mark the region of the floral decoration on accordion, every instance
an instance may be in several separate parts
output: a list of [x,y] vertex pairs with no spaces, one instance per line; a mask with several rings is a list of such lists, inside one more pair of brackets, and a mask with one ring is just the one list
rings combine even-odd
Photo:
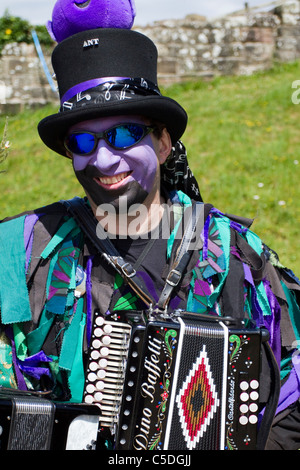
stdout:
[[[232,333],[229,337],[229,352],[228,350],[229,358],[229,378],[237,372],[236,364],[240,358],[242,352],[243,346],[248,344],[251,340],[250,336],[246,334],[237,335]],[[229,419],[227,423],[226,439],[225,449],[228,450],[238,450],[238,449],[233,436],[234,436],[233,415],[231,420]],[[251,368],[252,361],[250,356],[245,356],[244,363],[247,369]],[[252,439],[247,435],[244,441],[246,447]]]
[[[230,365],[232,371],[235,371],[235,365],[238,360],[242,350],[242,347],[250,341],[250,337],[247,335],[238,335],[232,334],[229,338],[229,367]],[[252,362],[250,357],[249,356],[245,362],[245,366],[246,365],[248,369],[251,366]]]
[[149,442],[149,449],[151,450],[160,449],[161,442],[161,438],[163,431],[163,427],[164,421],[166,417],[166,413],[169,396],[169,392],[171,375],[171,371],[173,360],[173,355],[176,343],[177,343],[177,334],[176,330],[162,327],[156,332],[163,337],[163,347],[166,359],[164,363],[164,370],[162,376],[162,380],[159,385],[160,385],[161,393],[160,392],[161,401],[158,402],[157,407],[157,412],[156,433],[152,437]]

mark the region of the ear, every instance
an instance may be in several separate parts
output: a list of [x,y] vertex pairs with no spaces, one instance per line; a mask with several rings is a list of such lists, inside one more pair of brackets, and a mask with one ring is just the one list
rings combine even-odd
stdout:
[[162,129],[162,134],[159,140],[159,146],[158,155],[159,163],[162,164],[164,163],[170,154],[172,149],[172,143],[170,135],[166,128]]

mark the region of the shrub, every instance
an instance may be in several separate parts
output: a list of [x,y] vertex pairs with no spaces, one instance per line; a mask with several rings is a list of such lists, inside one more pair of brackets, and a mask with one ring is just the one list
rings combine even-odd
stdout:
[[28,21],[18,17],[10,15],[7,9],[4,14],[0,19],[0,55],[2,51],[6,44],[15,42],[18,43],[22,43],[23,42],[29,44],[33,42],[31,32],[34,28],[38,35],[40,42],[43,46],[49,47],[53,45],[53,41],[50,36],[45,26],[32,26]]

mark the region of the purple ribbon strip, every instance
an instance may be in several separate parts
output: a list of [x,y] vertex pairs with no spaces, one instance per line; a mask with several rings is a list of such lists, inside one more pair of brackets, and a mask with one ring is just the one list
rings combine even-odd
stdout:
[[281,355],[281,337],[280,328],[281,312],[281,308],[279,304],[275,295],[271,289],[270,282],[264,278],[263,282],[272,314],[264,316],[264,321],[267,328],[270,334],[270,338],[269,343],[272,349],[279,367],[280,367]]
[[203,260],[206,260],[208,256],[208,243],[209,235],[210,219],[211,221],[210,216],[208,216],[205,222],[202,234],[201,235],[203,242],[203,256],[202,254]]
[[32,247],[33,241],[33,229],[35,225],[41,214],[40,215],[34,214],[27,215],[25,219],[24,226],[24,242],[26,253],[26,261],[25,272],[27,272],[30,261]]
[[299,351],[296,351],[292,358],[293,367],[287,380],[281,388],[278,406],[276,413],[277,414],[285,409],[294,403],[299,399],[300,395],[300,366]]
[[41,351],[29,357],[22,361],[17,358],[16,349],[14,338],[13,331],[11,327],[7,327],[5,331],[7,336],[11,340],[12,352],[12,356],[17,383],[18,389],[22,391],[27,391],[27,387],[26,382],[22,373],[23,372],[39,380],[44,375],[51,376],[51,373],[49,369],[45,367],[40,367],[41,362],[47,363],[52,362],[52,359],[45,355],[44,351]]
[[16,353],[15,341],[14,340],[13,331],[11,327],[7,327],[6,330],[6,334],[11,341],[12,353],[12,357],[17,383],[18,389],[24,391],[28,390],[27,389],[26,383],[22,373],[21,372],[19,368],[18,361]]
[[35,378],[35,379],[40,380],[41,376],[46,375],[49,377],[51,376],[50,370],[46,367],[41,367],[40,364],[44,362],[47,363],[52,362],[52,359],[45,355],[45,354],[42,350],[34,355],[27,358],[23,361],[17,359],[17,363],[21,371]]
[[250,291],[252,308],[252,312],[253,318],[258,326],[264,325],[264,318],[263,313],[258,301],[257,294],[255,286],[250,267],[247,264],[243,263],[245,277],[245,281],[249,283],[250,285]]
[[102,77],[104,78],[93,79],[83,82],[72,87],[65,93],[61,99],[61,104],[62,104],[72,98],[78,94],[105,83],[112,82],[114,82],[118,80],[126,80],[130,78],[128,77]]

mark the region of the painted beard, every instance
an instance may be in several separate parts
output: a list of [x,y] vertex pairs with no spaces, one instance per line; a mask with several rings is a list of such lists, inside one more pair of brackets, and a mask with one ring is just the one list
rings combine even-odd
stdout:
[[[79,182],[97,207],[105,203],[107,210],[110,204],[112,207],[112,211],[116,213],[121,213],[123,210],[127,212],[126,208],[130,208],[133,204],[142,204],[145,200],[149,193],[136,181],[132,180],[116,189],[107,189],[99,184],[99,171],[94,167],[89,165],[84,169],[79,171],[75,171],[75,174]],[[123,204],[120,204],[120,197],[123,201]],[[126,204],[124,204],[124,200],[126,197]]]

